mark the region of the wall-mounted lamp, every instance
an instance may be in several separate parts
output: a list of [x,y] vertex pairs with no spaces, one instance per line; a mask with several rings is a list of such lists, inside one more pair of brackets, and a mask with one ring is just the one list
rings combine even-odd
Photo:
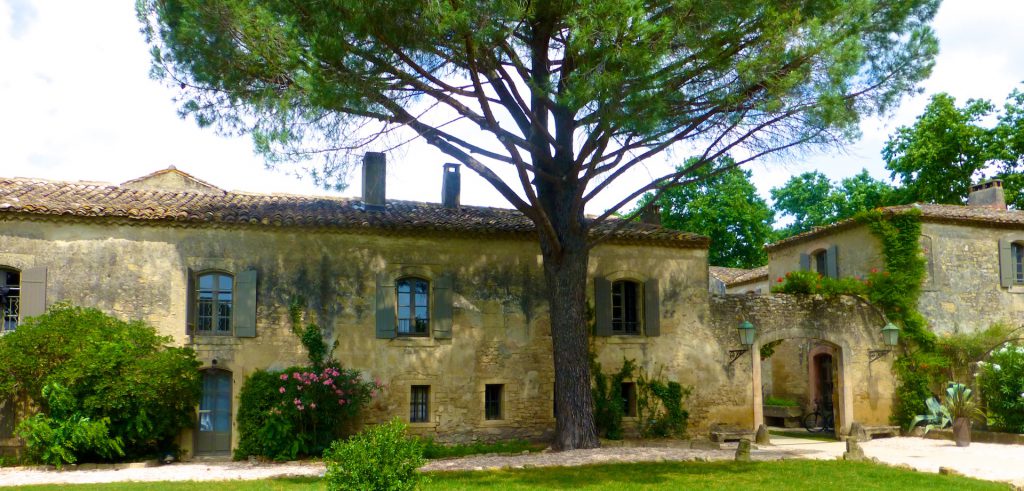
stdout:
[[736,350],[728,350],[732,357],[729,363],[731,365],[741,356],[749,351],[754,342],[756,332],[756,328],[751,322],[744,320],[737,327],[741,345],[745,348]]
[[899,328],[889,321],[881,330],[883,341],[887,347],[886,349],[872,350],[869,351],[869,359],[871,363],[890,353],[894,347],[898,345]]

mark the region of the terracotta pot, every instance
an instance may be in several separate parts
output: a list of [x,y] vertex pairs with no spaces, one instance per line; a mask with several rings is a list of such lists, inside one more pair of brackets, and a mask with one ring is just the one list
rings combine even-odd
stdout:
[[952,427],[955,442],[958,447],[966,447],[970,445],[970,433],[971,423],[969,418],[959,417],[954,419]]

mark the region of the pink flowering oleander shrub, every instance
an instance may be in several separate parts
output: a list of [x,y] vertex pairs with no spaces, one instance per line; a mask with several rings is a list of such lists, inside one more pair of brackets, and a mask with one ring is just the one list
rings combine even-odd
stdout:
[[237,419],[241,439],[234,457],[241,459],[254,455],[279,460],[292,460],[301,456],[319,456],[336,439],[343,436],[347,426],[383,387],[378,382],[363,380],[359,371],[342,367],[332,362],[319,367],[293,367],[283,370],[263,370],[255,372],[247,378],[240,392],[240,402]]

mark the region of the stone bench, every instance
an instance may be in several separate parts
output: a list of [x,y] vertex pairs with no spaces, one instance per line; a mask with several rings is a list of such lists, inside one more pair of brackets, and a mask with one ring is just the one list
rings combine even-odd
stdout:
[[710,441],[717,443],[723,443],[733,441],[738,441],[742,439],[748,439],[753,441],[755,436],[755,432],[749,430],[731,429],[715,429],[710,432]]
[[894,437],[900,435],[900,426],[881,425],[875,426],[865,426],[855,422],[851,426],[850,432],[849,436],[854,437],[861,442],[869,441],[874,438],[885,437]]

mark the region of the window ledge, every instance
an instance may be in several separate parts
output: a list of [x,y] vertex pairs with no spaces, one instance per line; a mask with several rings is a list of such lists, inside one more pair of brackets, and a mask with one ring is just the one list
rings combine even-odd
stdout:
[[607,344],[621,345],[634,344],[647,344],[648,338],[642,335],[613,335],[601,338],[605,339]]
[[219,346],[228,345],[241,345],[240,338],[234,336],[222,335],[194,335],[193,334],[191,344],[202,345],[221,345]]
[[389,341],[389,345],[397,347],[433,347],[439,344],[435,338],[431,337],[395,337]]
[[411,422],[406,424],[409,429],[435,429],[439,426],[437,422],[419,422],[413,423]]
[[493,420],[483,420],[477,425],[480,427],[503,427],[512,425],[511,421],[507,419]]
[[1024,294],[1024,285],[1011,285],[1008,289],[1008,293],[1017,294]]

